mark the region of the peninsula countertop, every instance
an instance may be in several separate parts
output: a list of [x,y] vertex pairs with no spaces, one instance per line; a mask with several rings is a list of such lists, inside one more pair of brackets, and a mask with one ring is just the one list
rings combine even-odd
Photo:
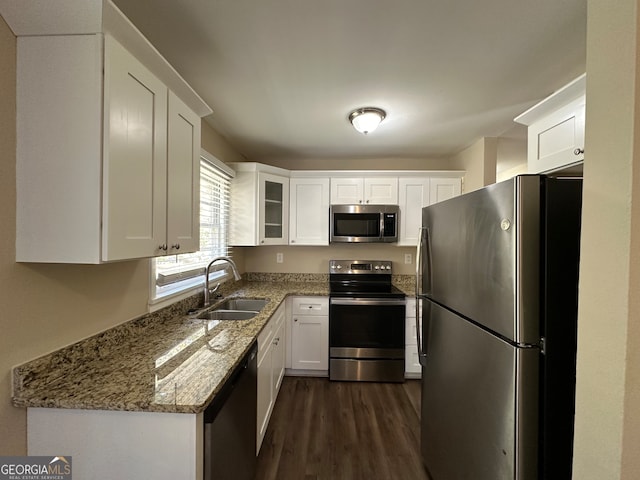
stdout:
[[[258,281],[239,281],[217,302],[212,304],[212,309],[220,302],[229,298],[265,298],[270,300],[253,319],[236,321],[201,320],[185,313],[190,307],[183,302],[163,310],[161,314],[148,314],[14,368],[13,373],[14,390],[12,401],[15,406],[26,407],[189,413],[202,413],[224,384],[276,310],[288,295],[317,296],[329,296],[329,285],[327,281],[275,281],[269,277]],[[401,284],[397,285],[409,293],[410,289]]]
[[201,320],[192,315],[168,311],[164,316],[148,315],[130,321],[72,345],[14,368],[13,375],[14,386],[13,405],[20,407],[36,407],[105,410],[145,411],[183,413],[200,413],[207,407],[287,295],[329,295],[328,282],[251,282],[241,281],[236,289],[223,298],[269,298],[267,305],[253,319],[236,321]]

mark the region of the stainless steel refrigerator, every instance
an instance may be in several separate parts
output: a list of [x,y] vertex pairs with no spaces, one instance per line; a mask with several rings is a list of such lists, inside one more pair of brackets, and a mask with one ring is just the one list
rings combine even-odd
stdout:
[[425,208],[417,257],[417,305],[423,311],[417,326],[420,361],[422,365],[421,446],[424,463],[433,480],[570,479],[573,439],[579,246],[582,190],[582,180],[523,175]]

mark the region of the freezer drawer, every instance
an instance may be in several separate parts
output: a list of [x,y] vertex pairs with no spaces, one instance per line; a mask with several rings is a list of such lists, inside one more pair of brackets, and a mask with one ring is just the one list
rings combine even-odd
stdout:
[[538,365],[540,351],[536,348],[518,348],[434,303],[423,300],[423,332],[426,349],[426,360],[423,370],[421,450],[425,464],[434,480],[524,480],[537,479]]

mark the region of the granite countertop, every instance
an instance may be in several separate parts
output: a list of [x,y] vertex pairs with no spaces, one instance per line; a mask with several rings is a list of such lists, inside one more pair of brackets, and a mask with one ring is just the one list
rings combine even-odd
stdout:
[[[289,278],[284,281],[275,281],[267,276],[256,281],[240,281],[228,286],[224,297],[210,307],[229,298],[266,298],[270,301],[253,319],[238,321],[218,321],[200,320],[184,313],[198,305],[202,296],[195,296],[188,302],[182,302],[156,313],[142,316],[72,345],[14,368],[13,373],[14,390],[12,399],[14,406],[79,409],[198,413],[203,412],[257,338],[260,332],[287,295],[327,296],[329,292],[328,281],[299,281]],[[398,287],[410,293],[401,282]]]

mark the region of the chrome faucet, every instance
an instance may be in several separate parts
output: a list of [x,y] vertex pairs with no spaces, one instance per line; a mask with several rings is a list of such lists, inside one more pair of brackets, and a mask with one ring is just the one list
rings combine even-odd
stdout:
[[209,307],[211,304],[210,295],[216,292],[220,286],[220,282],[212,289],[209,288],[209,279],[210,269],[213,264],[218,261],[225,261],[231,266],[234,277],[236,281],[240,280],[241,278],[236,265],[230,257],[226,256],[221,256],[213,259],[207,266],[205,270],[204,302],[204,307]]

